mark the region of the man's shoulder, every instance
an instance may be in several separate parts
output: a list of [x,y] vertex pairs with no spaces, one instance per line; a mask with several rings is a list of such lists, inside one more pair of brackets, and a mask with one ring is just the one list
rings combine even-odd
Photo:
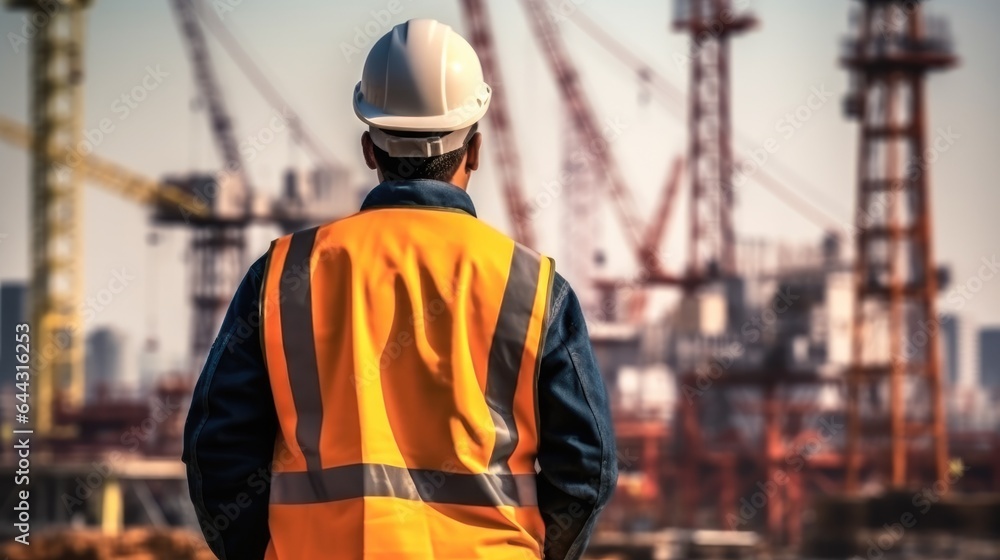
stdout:
[[584,320],[581,305],[577,295],[570,282],[556,270],[549,298],[548,328],[558,328],[557,324],[576,323]]
[[551,295],[552,309],[560,309],[569,295],[574,294],[572,287],[566,278],[557,270],[554,275],[552,286]]
[[264,253],[250,266],[248,278],[256,282],[260,282],[263,277],[264,277],[268,260],[270,253],[270,249]]

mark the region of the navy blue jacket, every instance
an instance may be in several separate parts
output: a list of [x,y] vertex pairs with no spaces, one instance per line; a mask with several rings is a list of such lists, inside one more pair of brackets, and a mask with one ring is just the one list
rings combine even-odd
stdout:
[[[262,257],[253,264],[237,290],[196,385],[184,431],[183,460],[187,466],[189,491],[205,538],[215,554],[224,560],[247,560],[263,558],[270,537],[267,520],[271,462],[278,424],[260,341],[259,301],[266,258]],[[607,394],[595,361],[579,301],[567,282],[557,274],[554,280],[550,311],[537,388],[540,431],[537,486],[539,507],[546,526],[545,557],[549,559],[578,558],[583,554],[598,514],[610,498],[617,479],[617,460]],[[400,205],[446,207],[476,215],[471,199],[465,191],[447,183],[427,180],[384,182],[369,193],[361,209]]]

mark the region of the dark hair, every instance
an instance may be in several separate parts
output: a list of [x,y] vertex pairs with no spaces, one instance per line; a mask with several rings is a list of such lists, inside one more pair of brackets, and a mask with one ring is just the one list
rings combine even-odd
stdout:
[[[388,153],[377,146],[373,145],[374,156],[378,167],[386,180],[417,179],[429,179],[447,182],[454,176],[467,152],[468,142],[462,148],[438,156],[428,157],[391,157]],[[418,138],[436,136],[442,136],[448,132],[428,132],[390,131],[392,135],[403,137]],[[468,139],[477,132],[478,123],[469,132]]]

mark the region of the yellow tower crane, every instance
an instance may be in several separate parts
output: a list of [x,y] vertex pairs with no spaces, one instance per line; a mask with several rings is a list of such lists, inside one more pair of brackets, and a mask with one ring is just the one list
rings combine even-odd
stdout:
[[[38,31],[32,39],[31,80],[31,105],[32,125],[36,132],[31,144],[31,216],[33,222],[31,244],[31,326],[34,346],[32,375],[36,390],[36,402],[53,402],[53,386],[65,388],[62,396],[68,405],[80,404],[83,397],[83,342],[79,337],[82,278],[80,267],[80,168],[61,164],[53,157],[57,146],[76,146],[80,141],[80,123],[82,110],[84,9],[90,4],[89,0],[68,0],[48,1],[12,0],[7,3],[9,7],[29,10],[28,18]],[[33,412],[35,431],[49,433],[54,427],[51,407],[38,406]]]
[[[206,354],[213,329],[225,304],[218,295],[227,280],[216,272],[225,256],[234,270],[241,265],[244,228],[251,222],[277,225],[287,231],[334,218],[315,199],[306,204],[300,193],[290,193],[269,202],[249,191],[231,127],[208,56],[207,46],[199,25],[195,4],[189,0],[174,0],[202,94],[211,99],[213,129],[228,170],[241,178],[246,205],[232,216],[219,209],[219,200],[210,200],[202,188],[226,178],[189,177],[177,179],[179,187],[153,181],[93,155],[81,156],[84,15],[93,0],[6,0],[9,8],[26,10],[37,31],[31,39],[31,129],[0,117],[0,138],[32,151],[32,224],[31,311],[33,335],[34,430],[42,435],[72,435],[71,422],[61,420],[60,410],[72,410],[82,405],[84,384],[81,312],[82,290],[80,217],[82,184],[84,177],[138,202],[154,206],[157,221],[193,227],[192,299],[196,315],[192,356]],[[224,28],[211,27],[229,53],[273,105],[288,113],[297,135],[331,173],[345,171],[323,151],[303,123]],[[250,208],[251,198],[264,206]],[[237,251],[221,251],[220,244]]]
[[32,130],[6,120],[0,122],[0,133],[7,140],[31,150],[31,216],[32,220],[31,267],[31,326],[33,333],[32,373],[36,404],[32,414],[35,432],[44,435],[69,434],[69,426],[59,426],[56,407],[76,407],[82,404],[84,389],[83,343],[81,327],[82,277],[81,204],[83,177],[89,177],[138,202],[177,205],[195,217],[208,214],[208,207],[181,190],[151,181],[98,158],[80,156],[84,72],[83,65],[85,13],[92,0],[7,0],[8,8],[24,10],[37,31],[31,39],[30,79]]
[[[29,10],[28,18],[38,31],[32,39],[31,82],[32,101],[31,112],[35,134],[30,146],[32,157],[31,182],[32,186],[31,209],[32,220],[31,311],[34,347],[32,370],[38,403],[53,403],[54,387],[64,388],[61,397],[70,405],[82,403],[83,392],[83,345],[79,335],[82,282],[80,267],[81,170],[76,166],[64,165],[54,157],[58,146],[77,146],[81,138],[82,90],[83,77],[82,58],[85,8],[90,5],[90,0],[9,0],[8,7]],[[33,413],[35,431],[45,434],[54,428],[51,407],[39,406]]]

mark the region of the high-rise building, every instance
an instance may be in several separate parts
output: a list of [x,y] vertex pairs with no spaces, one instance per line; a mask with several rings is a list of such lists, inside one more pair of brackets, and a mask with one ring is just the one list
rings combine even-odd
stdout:
[[993,391],[1000,391],[1000,327],[981,328],[979,335],[979,363],[980,385]]
[[102,395],[118,394],[122,392],[123,374],[123,358],[125,342],[125,337],[121,332],[109,327],[100,327],[93,330],[86,340],[86,371],[87,375],[86,400],[93,402]]
[[943,362],[943,376],[947,386],[952,387],[958,385],[959,378],[960,343],[959,332],[962,326],[959,317],[954,314],[942,314],[940,320],[940,330],[941,354]]
[[17,325],[28,322],[29,311],[28,307],[29,289],[27,284],[23,282],[6,282],[0,285],[0,420],[13,419],[16,402],[14,397],[16,365],[20,362],[16,360],[16,343]]
[[20,282],[6,282],[0,285],[0,371],[2,375],[0,382],[6,387],[12,384],[16,364],[15,353],[15,337],[17,325],[28,322],[28,301],[29,289],[26,283]]

